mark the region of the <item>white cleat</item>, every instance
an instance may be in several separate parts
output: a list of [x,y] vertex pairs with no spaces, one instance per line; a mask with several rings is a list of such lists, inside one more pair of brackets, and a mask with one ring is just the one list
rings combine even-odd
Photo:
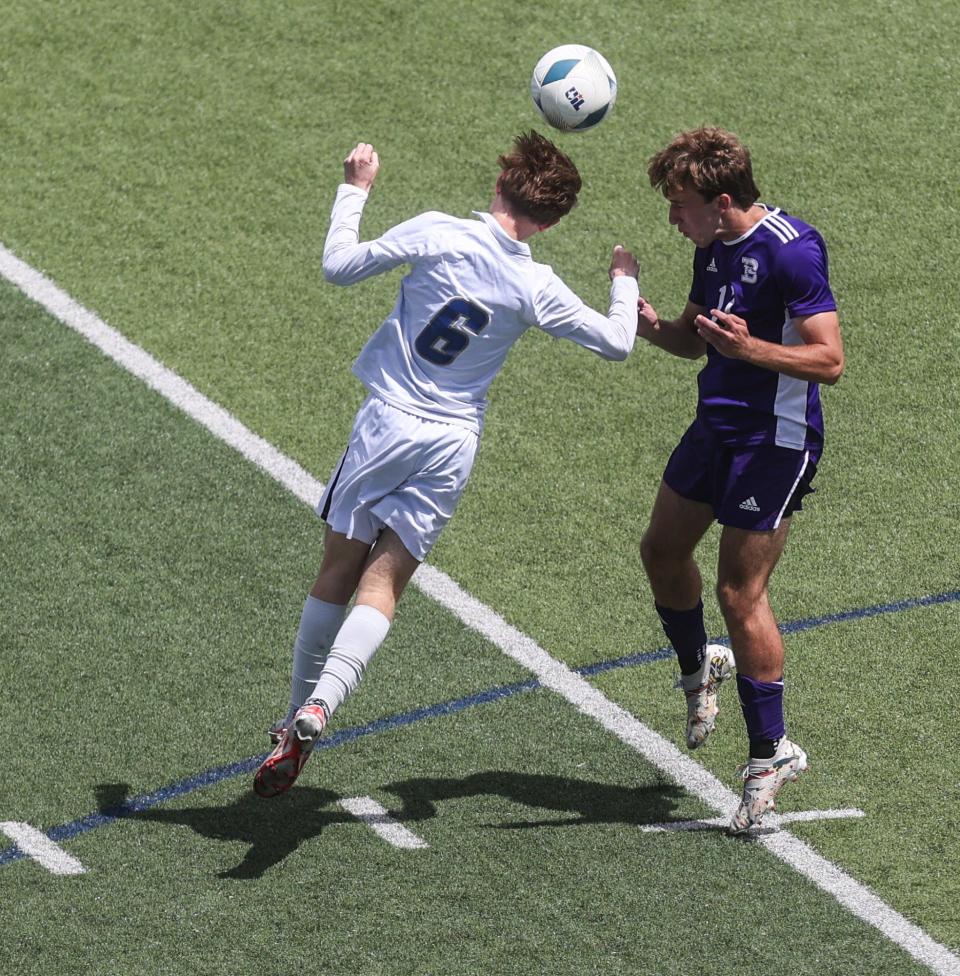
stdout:
[[692,750],[702,745],[713,730],[719,710],[718,693],[721,683],[732,676],[735,665],[734,655],[730,648],[717,644],[708,644],[701,668],[693,674],[681,676],[681,685],[687,700],[687,716],[686,739],[688,748]]
[[785,783],[795,781],[808,766],[807,756],[801,747],[784,737],[779,741],[775,755],[770,759],[751,759],[737,770],[744,780],[742,799],[729,824],[728,833],[735,835],[743,833],[753,826],[759,826],[765,814],[775,808],[775,798]]

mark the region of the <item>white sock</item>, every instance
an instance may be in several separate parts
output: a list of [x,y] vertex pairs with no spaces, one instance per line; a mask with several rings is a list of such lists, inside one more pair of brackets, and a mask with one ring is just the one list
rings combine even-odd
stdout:
[[710,665],[710,655],[707,650],[708,645],[704,645],[703,652],[703,658],[698,670],[688,675],[681,674],[680,679],[681,688],[686,691],[696,689],[703,683],[706,678],[707,670]]
[[285,720],[289,722],[295,713],[306,701],[320,676],[330,648],[343,622],[347,609],[345,605],[331,604],[308,595],[303,608],[293,651],[289,710]]
[[379,610],[367,605],[356,605],[347,617],[336,636],[328,654],[319,679],[309,695],[309,699],[319,699],[325,704],[328,719],[358,685],[367,666],[388,633],[390,622]]

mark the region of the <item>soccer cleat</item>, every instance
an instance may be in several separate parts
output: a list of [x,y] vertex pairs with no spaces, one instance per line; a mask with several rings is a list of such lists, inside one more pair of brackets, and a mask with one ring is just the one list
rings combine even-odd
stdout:
[[267,733],[272,745],[279,744],[287,730],[289,723],[289,719],[281,719],[271,725]]
[[727,646],[708,643],[702,667],[694,674],[681,676],[681,683],[687,702],[687,715],[686,738],[688,748],[692,750],[702,745],[714,728],[719,711],[718,698],[719,686],[732,675],[735,664],[733,653]]
[[288,790],[298,778],[326,724],[326,713],[321,703],[308,701],[296,714],[277,745],[255,773],[253,785],[254,791],[260,797],[267,798],[275,796]]
[[784,737],[778,743],[775,755],[770,759],[751,759],[737,770],[744,780],[742,799],[729,824],[728,831],[731,835],[741,834],[753,826],[759,826],[765,814],[775,807],[775,798],[785,783],[795,781],[808,765],[806,753],[796,744]]

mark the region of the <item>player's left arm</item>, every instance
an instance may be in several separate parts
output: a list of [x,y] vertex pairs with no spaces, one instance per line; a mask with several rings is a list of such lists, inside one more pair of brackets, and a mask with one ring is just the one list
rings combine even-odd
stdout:
[[791,323],[801,343],[784,345],[763,340],[751,335],[746,320],[732,313],[712,308],[710,317],[699,315],[695,321],[698,334],[724,356],[743,360],[754,365],[807,381],[833,385],[840,377],[844,368],[844,351],[837,311],[825,311],[793,318]]
[[552,272],[544,287],[534,299],[534,312],[537,326],[554,337],[569,339],[607,360],[624,360],[633,348],[637,330],[637,307],[639,288],[636,275],[611,267],[610,299],[608,313],[604,315],[590,307]]

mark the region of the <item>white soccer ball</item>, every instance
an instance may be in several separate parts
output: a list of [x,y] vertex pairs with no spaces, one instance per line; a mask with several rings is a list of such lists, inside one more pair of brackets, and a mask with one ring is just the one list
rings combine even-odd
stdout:
[[531,96],[540,114],[551,126],[564,131],[582,131],[593,128],[608,115],[615,102],[617,94],[617,80],[610,65],[595,49],[579,44],[569,44],[556,47],[543,56],[536,65],[531,82]]

